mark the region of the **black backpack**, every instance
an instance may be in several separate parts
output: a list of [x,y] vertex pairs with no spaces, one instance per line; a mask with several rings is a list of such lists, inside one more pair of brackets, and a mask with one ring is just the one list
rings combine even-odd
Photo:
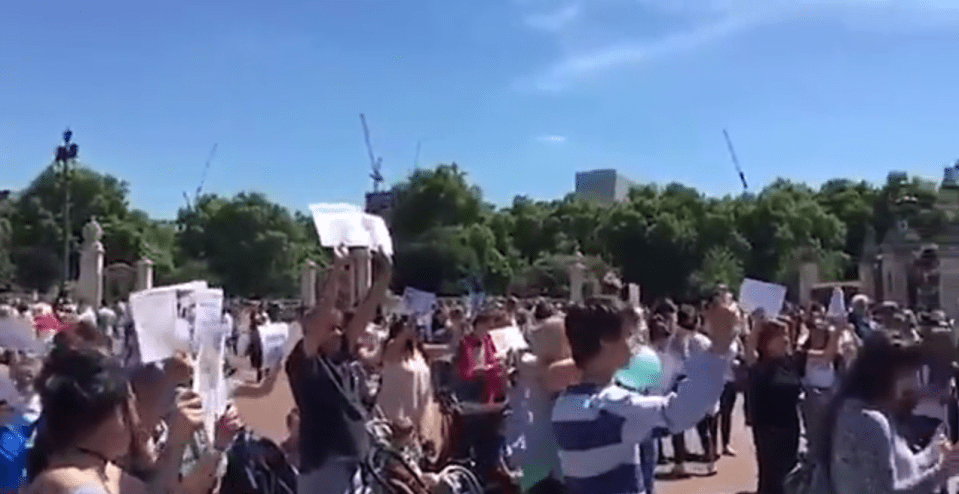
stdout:
[[297,494],[297,471],[287,460],[282,450],[274,443],[268,439],[259,437],[248,431],[243,431],[236,438],[227,453],[227,468],[222,480],[220,490],[221,494]]

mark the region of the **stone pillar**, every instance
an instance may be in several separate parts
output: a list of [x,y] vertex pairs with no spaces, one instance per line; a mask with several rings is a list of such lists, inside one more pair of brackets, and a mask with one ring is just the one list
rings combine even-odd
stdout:
[[641,297],[640,288],[638,284],[632,283],[628,283],[628,300],[629,304],[633,307],[640,307],[641,303]]
[[316,263],[307,259],[301,274],[301,284],[300,291],[302,304],[306,307],[312,307],[316,305],[317,301],[317,281],[318,269]]
[[352,292],[353,294],[354,305],[364,299],[372,284],[371,271],[371,254],[369,248],[351,248],[350,254],[353,268]]
[[959,258],[954,258],[950,256],[943,256],[940,260],[940,296],[942,308],[950,318],[954,319],[959,317]]
[[585,279],[586,269],[584,264],[580,262],[575,262],[570,268],[570,302],[579,303],[583,302],[583,294]]
[[144,258],[136,262],[136,290],[139,291],[153,288],[153,261],[147,258]]
[[868,296],[872,300],[876,300],[875,285],[875,276],[873,264],[871,261],[861,260],[858,268],[860,285],[859,292]]
[[912,259],[898,256],[897,255],[892,264],[893,290],[891,290],[892,298],[885,299],[897,302],[901,306],[907,306],[909,302],[909,274],[912,268]]
[[813,262],[805,262],[800,265],[799,276],[799,301],[802,306],[808,306],[812,300],[812,292],[813,286],[819,282],[819,268],[817,263]]
[[96,310],[100,307],[103,297],[103,268],[104,248],[100,240],[102,236],[102,229],[95,219],[91,220],[82,230],[83,240],[80,263],[80,274],[77,286],[77,301],[92,307]]

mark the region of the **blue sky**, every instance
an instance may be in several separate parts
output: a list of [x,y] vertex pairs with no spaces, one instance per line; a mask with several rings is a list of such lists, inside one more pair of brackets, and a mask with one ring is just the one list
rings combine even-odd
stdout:
[[0,188],[22,188],[49,162],[63,128],[72,126],[85,163],[130,181],[133,204],[159,217],[172,217],[200,181],[204,161],[214,143],[219,145],[204,190],[226,194],[257,189],[287,206],[303,209],[311,202],[360,202],[371,181],[358,114],[365,112],[388,181],[401,180],[412,169],[419,141],[421,167],[456,160],[494,203],[507,204],[516,193],[548,200],[570,192],[576,170],[611,167],[638,181],[681,181],[714,195],[740,190],[724,144],[721,130],[728,127],[750,184],[758,187],[779,175],[815,183],[837,176],[882,180],[891,168],[939,178],[944,167],[959,157],[959,2],[941,0],[671,0],[267,0],[132,2],[109,1],[59,2],[0,2]]

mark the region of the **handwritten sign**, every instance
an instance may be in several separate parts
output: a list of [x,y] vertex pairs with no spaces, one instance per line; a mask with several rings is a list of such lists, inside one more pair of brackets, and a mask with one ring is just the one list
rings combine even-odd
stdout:
[[264,362],[268,368],[272,369],[279,366],[285,356],[285,353],[290,334],[290,328],[288,323],[268,323],[258,327],[258,329],[262,343]]
[[142,363],[158,362],[173,356],[178,351],[192,351],[191,344],[195,331],[195,305],[191,292],[208,289],[205,281],[197,281],[185,284],[156,288],[133,293],[130,297],[130,306]]
[[199,394],[204,405],[204,427],[209,438],[214,437],[216,418],[225,412],[228,400],[223,367],[225,360],[225,338],[221,338],[217,342],[205,338],[201,344],[196,363],[196,377],[193,383],[195,392]]

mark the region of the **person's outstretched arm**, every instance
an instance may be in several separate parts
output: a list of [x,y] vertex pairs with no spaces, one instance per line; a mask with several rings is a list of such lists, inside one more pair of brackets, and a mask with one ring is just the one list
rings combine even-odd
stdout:
[[725,383],[725,373],[731,361],[732,354],[730,348],[739,321],[738,312],[733,304],[713,306],[707,314],[711,330],[709,350],[687,361],[687,379],[681,382],[676,393],[671,393],[664,397],[644,396],[634,392],[624,393],[611,402],[609,411],[626,418],[623,428],[624,441],[641,442],[649,437],[653,430],[663,428],[678,433],[691,428],[703,418],[718,401]]
[[340,285],[340,280],[347,267],[347,256],[343,248],[335,248],[333,252],[333,263],[323,289],[317,306],[310,310],[304,317],[301,325],[303,332],[303,350],[306,356],[311,357],[316,354],[327,335],[327,330],[333,322],[336,300],[338,296]]
[[383,303],[388,288],[392,273],[392,261],[388,256],[380,251],[374,251],[373,259],[377,266],[377,274],[372,286],[357,307],[344,333],[348,346],[351,355],[356,355],[363,334],[375,316],[377,308]]

